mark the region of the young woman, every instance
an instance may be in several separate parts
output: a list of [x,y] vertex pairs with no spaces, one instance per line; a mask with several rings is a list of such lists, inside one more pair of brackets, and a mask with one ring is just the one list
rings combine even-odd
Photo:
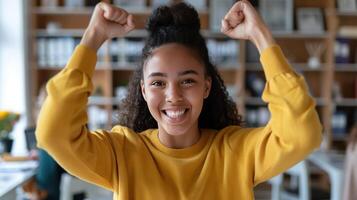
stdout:
[[222,32],[233,39],[247,39],[254,43],[259,50],[267,82],[263,97],[271,112],[271,119],[265,127],[245,128],[240,125],[241,121],[233,102],[229,99],[223,82],[209,59],[206,44],[199,32],[200,24],[197,12],[191,7],[183,3],[160,7],[155,10],[148,21],[147,28],[149,35],[142,53],[141,67],[134,75],[128,96],[122,109],[120,123],[111,130],[89,131],[86,127],[87,120],[86,105],[93,88],[91,80],[96,62],[96,52],[105,40],[115,37],[122,37],[135,28],[132,15],[121,9],[102,2],[97,5],[80,44],[75,50],[72,57],[66,67],[48,83],[47,88],[49,95],[42,109],[38,123],[37,135],[40,147],[45,149],[69,172],[85,180],[113,191],[115,199],[253,199],[253,187],[258,184],[280,173],[304,158],[314,149],[320,146],[321,138],[321,126],[315,108],[314,100],[310,96],[303,78],[295,73],[287,62],[268,29],[251,4],[247,0],[236,2],[222,21]]

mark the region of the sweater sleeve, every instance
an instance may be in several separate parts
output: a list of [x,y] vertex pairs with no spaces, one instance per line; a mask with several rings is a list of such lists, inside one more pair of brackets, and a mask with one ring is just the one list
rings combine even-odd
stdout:
[[[253,170],[252,177],[253,184],[256,185],[286,170],[293,165],[302,160],[311,152],[320,145],[322,137],[322,129],[318,115],[315,109],[315,103],[313,99],[309,94],[304,78],[300,75],[297,75],[287,62],[279,46],[275,45],[266,49],[262,52],[260,60],[263,66],[267,82],[262,97],[263,101],[267,103],[271,116],[270,120],[265,127],[255,128],[244,128],[239,131],[242,134],[233,134],[229,140],[231,148],[240,154],[249,166],[248,168]],[[243,156],[240,152],[244,152]]]
[[87,181],[111,190],[113,187],[113,177],[118,177],[115,159],[115,153],[110,134],[105,131],[96,131],[90,132],[86,127],[88,119],[86,110],[88,98],[93,88],[91,80],[94,72],[96,61],[96,53],[92,50],[79,44],[76,48],[66,67],[49,81],[47,85],[48,96],[42,106],[37,125],[36,135],[39,147],[44,149],[65,169],[72,174],[81,178]]

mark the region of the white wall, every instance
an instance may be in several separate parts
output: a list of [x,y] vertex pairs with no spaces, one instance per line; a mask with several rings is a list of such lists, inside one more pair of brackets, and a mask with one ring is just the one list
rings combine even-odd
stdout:
[[21,113],[21,120],[16,126],[13,132],[13,136],[15,140],[13,147],[13,153],[16,155],[22,155],[26,153],[26,149],[24,135],[24,129],[26,125],[26,90],[25,86],[26,78],[25,72],[26,67],[25,63],[26,57],[25,58],[26,46],[25,35],[26,29],[23,27],[26,25],[24,21],[25,17],[25,4],[28,0],[16,0],[6,1],[0,0],[0,109],[4,109],[14,111]]

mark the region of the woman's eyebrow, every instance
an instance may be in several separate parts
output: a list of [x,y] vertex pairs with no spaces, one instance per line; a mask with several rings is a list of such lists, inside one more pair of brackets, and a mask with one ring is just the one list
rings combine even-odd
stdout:
[[160,77],[167,77],[167,74],[159,72],[155,72],[151,73],[148,77],[148,78],[153,77],[159,76]]
[[181,73],[180,71],[179,76],[190,74],[199,75],[199,73],[197,71],[193,70],[187,70],[182,72]]
[[[197,71],[193,70],[185,70],[187,71],[179,72],[179,74],[177,75],[181,76],[190,74],[199,75],[199,73]],[[167,77],[167,74],[166,73],[158,72],[155,72],[151,73],[148,77],[148,78],[153,77]]]

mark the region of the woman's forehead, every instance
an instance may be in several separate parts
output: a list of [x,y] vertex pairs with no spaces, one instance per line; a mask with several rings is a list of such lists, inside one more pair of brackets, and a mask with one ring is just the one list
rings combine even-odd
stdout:
[[[200,62],[200,60],[196,52],[192,49],[181,44],[177,43],[167,43],[169,44],[165,44],[156,48],[152,51],[152,57],[155,56],[155,57],[163,59],[166,58],[170,60],[174,59],[176,60],[178,59],[183,61],[192,62],[192,60],[195,60],[195,62]],[[185,58],[184,60],[181,58]]]
[[147,61],[144,67],[144,74],[147,75],[154,72],[169,73],[179,73],[183,71],[192,70],[196,71],[200,74],[204,72],[204,67],[195,53],[190,49],[182,45],[174,43],[169,43],[171,44],[166,44],[159,47],[152,51],[152,55]]

